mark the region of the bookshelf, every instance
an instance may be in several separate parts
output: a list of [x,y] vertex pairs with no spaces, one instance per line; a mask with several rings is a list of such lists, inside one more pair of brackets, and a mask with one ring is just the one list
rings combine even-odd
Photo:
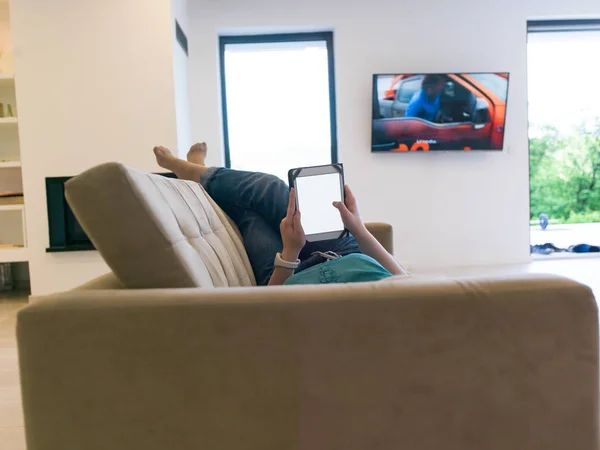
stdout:
[[9,1],[0,1],[0,42],[1,46],[0,57],[0,263],[22,264],[29,262],[29,250],[27,246],[26,220],[25,213],[25,199],[23,195],[22,172],[22,164],[20,150],[18,119],[13,58],[13,46],[10,25]]

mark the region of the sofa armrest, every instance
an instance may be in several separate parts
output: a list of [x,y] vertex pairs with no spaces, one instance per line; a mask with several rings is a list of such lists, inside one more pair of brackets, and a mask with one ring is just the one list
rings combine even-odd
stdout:
[[368,230],[380,243],[389,253],[393,255],[393,228],[390,224],[378,222],[370,222],[365,224]]
[[17,330],[24,413],[28,450],[151,450],[204,448],[238,450],[409,448],[413,450],[469,450],[492,449],[597,450],[598,438],[598,320],[596,304],[589,288],[568,280],[549,276],[526,276],[493,280],[449,280],[421,282],[406,276],[395,283],[289,287],[167,290],[73,291],[30,305],[18,314]]

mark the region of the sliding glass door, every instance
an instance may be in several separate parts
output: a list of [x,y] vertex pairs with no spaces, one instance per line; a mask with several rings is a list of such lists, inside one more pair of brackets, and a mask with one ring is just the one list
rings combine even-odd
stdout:
[[598,56],[600,52],[600,21],[537,21],[529,23],[528,46],[528,82],[530,153],[531,235],[532,252],[537,253],[556,253],[578,244],[600,245],[600,82]]

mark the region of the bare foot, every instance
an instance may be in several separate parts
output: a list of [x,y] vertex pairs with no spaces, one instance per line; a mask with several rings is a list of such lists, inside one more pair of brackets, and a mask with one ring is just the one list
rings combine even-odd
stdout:
[[193,144],[187,154],[187,161],[197,164],[201,165],[205,165],[205,161],[207,153],[207,146],[205,142],[200,143]]
[[177,162],[178,158],[172,154],[170,150],[162,146],[154,147],[153,151],[156,157],[156,160],[159,166],[172,171]]
[[162,146],[158,146],[153,149],[157,162],[159,166],[173,172],[179,179],[199,182],[202,175],[207,169],[204,165],[189,162],[179,158],[172,154],[170,150]]

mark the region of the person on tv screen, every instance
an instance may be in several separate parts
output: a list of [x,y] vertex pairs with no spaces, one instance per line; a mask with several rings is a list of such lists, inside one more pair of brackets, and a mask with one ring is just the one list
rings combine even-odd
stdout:
[[435,74],[428,74],[423,78],[421,90],[415,93],[409,103],[404,117],[417,117],[429,121],[434,122],[437,118],[440,108],[441,103],[440,98],[445,86],[445,82],[442,76]]

